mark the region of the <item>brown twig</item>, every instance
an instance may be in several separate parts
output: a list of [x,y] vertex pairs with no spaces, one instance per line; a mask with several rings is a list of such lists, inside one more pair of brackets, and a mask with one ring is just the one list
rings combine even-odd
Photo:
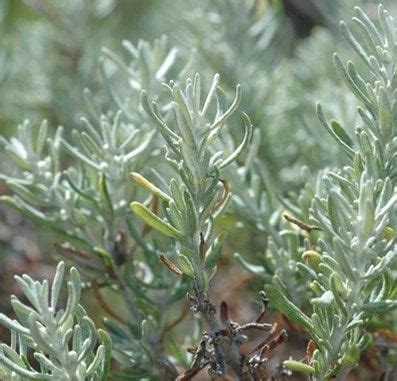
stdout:
[[[227,330],[217,316],[215,306],[210,302],[208,294],[201,291],[198,280],[195,278],[193,282],[193,287],[194,295],[187,295],[192,303],[192,310],[201,314],[211,330],[211,331],[207,336],[215,339],[214,336],[218,333]],[[229,367],[233,369],[237,376],[242,376],[241,364],[241,360],[237,345],[228,336],[225,340],[221,340],[220,345],[225,361]]]
[[183,274],[183,272],[170,260],[164,255],[162,254],[160,254],[160,259],[167,268],[172,272],[177,275],[182,276]]
[[265,356],[263,355],[267,352],[271,351],[280,344],[285,341],[288,337],[286,330],[282,330],[276,337],[266,344],[264,345],[260,351],[259,356],[261,358]]
[[[242,325],[230,319],[228,304],[223,300],[220,306],[219,317],[217,317],[215,308],[208,298],[206,293],[201,292],[196,281],[193,285],[194,294],[188,296],[192,304],[192,310],[203,315],[209,326],[210,332],[202,332],[202,339],[198,348],[191,350],[195,355],[190,369],[181,374],[177,380],[182,381],[190,380],[205,367],[208,366],[208,374],[214,379],[218,379],[226,376],[227,367],[231,368],[240,381],[244,381],[265,380],[269,379],[267,366],[268,358],[264,357],[265,354],[271,351],[286,339],[287,335],[285,329],[277,334],[277,324],[260,323],[259,321],[263,316],[267,303],[267,298],[261,294],[263,305],[261,313],[256,321],[247,323]],[[246,356],[240,353],[239,346],[247,339],[243,332],[250,328],[270,331],[268,337],[258,346]],[[260,353],[256,353],[259,349]]]
[[266,331],[271,331],[271,330],[273,326],[272,324],[264,323],[250,322],[252,323],[248,323],[241,326],[237,329],[236,330],[237,333],[241,333],[249,329],[254,329]]
[[199,345],[194,352],[194,356],[192,364],[190,368],[178,376],[177,381],[188,381],[192,380],[194,376],[198,374],[202,369],[209,365],[210,361],[206,347],[206,342],[203,337]]
[[300,362],[308,364],[310,364],[313,354],[316,348],[316,344],[313,340],[309,340],[306,347],[306,355],[302,358],[301,358]]
[[199,246],[200,258],[201,263],[204,263],[205,259],[205,255],[207,250],[207,245],[202,232],[200,232],[200,242]]
[[265,314],[267,310],[267,305],[268,307],[269,300],[263,290],[259,293],[262,303],[262,308],[261,312],[256,320],[256,323],[259,323],[261,319],[262,319]]
[[249,352],[249,355],[251,355],[256,352],[269,342],[274,339],[277,335],[278,324],[274,322],[273,327],[270,331],[268,336],[260,343]]
[[96,257],[92,255],[85,251],[59,243],[53,243],[58,252],[62,254],[66,257],[72,260],[76,263],[80,265],[84,266],[103,272],[107,272],[108,270],[102,262]]
[[321,231],[322,229],[313,225],[306,224],[306,223],[292,216],[290,216],[286,214],[284,214],[283,217],[289,222],[293,224],[298,226],[299,228],[308,232],[309,233],[313,231],[314,230]]
[[92,285],[92,290],[95,297],[102,309],[106,311],[106,313],[119,322],[124,325],[127,325],[126,321],[125,321],[113,312],[109,306],[108,306],[101,293],[99,287],[97,280],[94,279],[91,283]]

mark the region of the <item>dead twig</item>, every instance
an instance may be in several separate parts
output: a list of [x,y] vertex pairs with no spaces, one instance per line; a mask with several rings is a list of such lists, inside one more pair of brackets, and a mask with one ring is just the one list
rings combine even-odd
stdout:
[[92,290],[95,297],[102,309],[110,316],[117,321],[124,325],[127,325],[126,321],[125,321],[120,317],[114,313],[110,307],[108,306],[101,293],[99,287],[98,283],[95,279],[91,282],[92,288]]
[[283,217],[289,222],[297,226],[301,229],[308,232],[309,233],[313,231],[314,230],[319,231],[323,230],[313,225],[306,224],[306,223],[292,216],[290,216],[286,214],[284,214]]

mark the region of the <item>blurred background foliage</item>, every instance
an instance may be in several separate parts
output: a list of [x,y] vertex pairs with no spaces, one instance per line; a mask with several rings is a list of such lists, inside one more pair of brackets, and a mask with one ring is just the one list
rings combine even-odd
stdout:
[[[371,0],[246,0],[242,1],[222,0],[58,0],[0,0],[0,129],[3,136],[10,137],[27,117],[37,126],[46,118],[50,127],[64,126],[66,136],[79,125],[81,116],[87,113],[83,93],[85,88],[89,88],[100,110],[116,110],[119,106],[112,93],[128,95],[131,84],[128,78],[111,70],[101,70],[108,54],[101,51],[104,46],[127,60],[128,54],[120,42],[128,40],[135,44],[142,39],[151,43],[164,34],[168,35],[169,46],[177,46],[177,62],[191,62],[188,74],[199,71],[209,79],[216,72],[220,73],[225,93],[230,93],[239,82],[243,85],[242,109],[250,116],[254,126],[260,129],[261,137],[254,155],[262,164],[262,181],[267,191],[268,203],[276,203],[278,216],[284,207],[276,200],[288,196],[292,201],[301,188],[310,193],[315,186],[315,179],[320,169],[344,164],[338,147],[320,126],[315,111],[315,101],[319,100],[340,123],[352,131],[357,121],[356,102],[338,77],[332,61],[332,53],[337,50],[343,58],[347,45],[341,36],[338,19],[350,20],[354,5],[360,5],[369,15],[376,14],[376,2]],[[51,233],[41,231],[14,212],[0,207],[0,293],[5,296],[13,293],[11,275],[25,272],[46,275],[53,267],[51,256],[53,250]],[[260,219],[264,227],[273,217],[269,213],[273,208],[239,210],[237,201],[232,207],[237,210],[219,221],[239,239],[229,239],[227,252],[241,251],[252,256],[264,255],[267,236],[261,237],[255,229],[250,232],[242,231],[238,225],[231,227],[235,215],[239,215],[242,222],[258,227]],[[240,281],[231,289],[224,285],[228,276],[220,276],[215,293],[217,299],[226,298],[252,277],[235,265],[231,255],[226,255],[224,274],[239,274]],[[1,172],[7,172],[7,158],[0,152]],[[397,9],[395,0],[383,1],[393,14]],[[1,297],[0,309],[7,312],[8,298]],[[0,194],[10,193],[5,184],[0,183]],[[258,291],[262,280],[255,285],[250,284],[249,289]],[[109,74],[115,87],[109,90]],[[231,175],[238,168],[230,167]],[[237,197],[252,197],[241,193]],[[301,166],[307,166],[302,174]]]

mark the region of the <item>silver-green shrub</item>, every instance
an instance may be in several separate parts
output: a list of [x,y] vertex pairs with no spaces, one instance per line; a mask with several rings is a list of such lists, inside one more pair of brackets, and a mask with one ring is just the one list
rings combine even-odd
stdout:
[[[29,304],[22,303],[16,296],[11,296],[11,303],[15,312],[17,319],[13,320],[0,313],[0,323],[11,330],[11,345],[1,344],[0,355],[0,372],[2,379],[19,381],[26,380],[61,380],[65,381],[76,380],[106,380],[110,369],[112,347],[110,338],[106,332],[101,329],[97,330],[93,322],[79,303],[81,294],[81,281],[78,271],[74,268],[70,268],[70,279],[67,283],[68,295],[66,306],[61,309],[58,305],[65,269],[65,262],[60,262],[57,268],[53,283],[50,290],[48,281],[39,282],[26,275],[15,277]],[[32,364],[32,356],[40,366],[38,371]]]
[[[396,135],[395,118],[396,102],[395,98],[396,86],[396,26],[391,16],[383,7],[379,5],[379,28],[357,7],[352,29],[341,23],[343,33],[366,67],[359,71],[351,60],[345,66],[338,55],[334,56],[336,68],[361,105],[357,108],[362,121],[352,135],[336,120],[327,121],[321,106],[317,104],[317,112],[321,123],[343,150],[346,156],[346,164],[343,168],[327,171],[321,175],[319,187],[311,205],[309,220],[322,232],[302,257],[307,263],[299,261],[295,267],[310,281],[312,313],[308,315],[291,303],[295,297],[290,294],[291,301],[280,291],[280,287],[265,286],[272,302],[289,317],[306,328],[317,348],[304,366],[294,361],[286,361],[288,367],[312,374],[315,379],[323,380],[348,373],[358,363],[361,351],[368,345],[371,339],[366,329],[374,316],[393,311],[397,307],[394,265],[397,257],[396,244]],[[283,284],[283,279],[276,274],[278,284]]]
[[[216,0],[176,2],[173,6],[187,23],[170,20],[166,27],[171,33],[152,42],[123,40],[123,53],[114,47],[102,49],[99,72],[105,88],[82,91],[82,116],[76,125],[54,128],[46,120],[38,127],[26,120],[11,137],[0,137],[1,154],[8,159],[0,176],[12,194],[0,196],[2,201],[53,234],[48,237],[58,256],[74,265],[85,277],[82,283],[75,268],[70,271],[69,296],[65,309],[55,310],[64,268],[63,261],[58,268],[50,294],[47,280],[39,284],[26,275],[16,279],[33,308],[11,297],[17,321],[0,314],[0,321],[11,330],[11,345],[2,344],[0,371],[5,380],[45,379],[190,380],[204,370],[213,379],[231,374],[240,380],[280,379],[294,370],[308,375],[309,380],[343,379],[358,365],[362,351],[371,346],[388,352],[381,360],[384,373],[393,376],[393,348],[370,334],[378,328],[392,336],[396,328],[396,150],[396,27],[389,13],[380,5],[378,22],[357,7],[351,26],[340,25],[350,47],[340,46],[342,56],[360,56],[356,63],[327,55],[335,43],[335,16],[350,9],[352,1],[317,1],[315,5],[331,31],[317,30],[293,52],[290,46],[295,37],[279,2]],[[251,285],[261,292],[262,311],[259,317],[243,325],[233,320],[226,300],[213,301],[213,286],[220,266],[227,265],[234,250],[238,275],[245,269],[256,275]],[[269,352],[286,338],[286,333],[262,321],[268,300],[286,319],[310,337],[306,357],[301,362],[283,353],[284,366],[269,365]],[[109,335],[95,327],[78,302],[82,289],[92,293],[106,316],[102,321]],[[242,344],[250,344],[245,330],[260,330],[264,338],[247,353]],[[178,325],[188,315],[182,301],[185,296],[193,313],[188,324]],[[89,19],[92,9],[84,4],[81,17]],[[321,98],[316,120],[314,98]],[[79,5],[73,2],[69,11],[75,12]],[[88,40],[71,42],[91,46]],[[350,93],[339,82],[346,82]]]

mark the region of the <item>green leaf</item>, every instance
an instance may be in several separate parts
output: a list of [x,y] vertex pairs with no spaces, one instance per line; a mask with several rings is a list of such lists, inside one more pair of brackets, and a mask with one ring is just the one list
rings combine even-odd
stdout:
[[130,206],[133,212],[138,216],[148,225],[154,229],[166,235],[177,239],[184,242],[184,238],[181,233],[181,232],[176,229],[165,221],[156,215],[146,207],[142,204],[138,202],[132,202]]
[[150,192],[154,195],[167,202],[169,202],[173,199],[165,193],[144,177],[138,173],[134,172],[131,175],[132,179],[144,188]]
[[211,126],[210,128],[213,130],[217,127],[223,124],[237,109],[240,103],[242,94],[241,87],[242,86],[238,85],[237,84],[235,92],[235,96],[232,102],[232,103],[227,110],[223,112],[223,114],[218,118],[215,121]]
[[321,106],[320,103],[317,103],[317,109],[316,107],[318,117],[320,121],[323,126],[328,132],[336,141],[336,142],[340,144],[343,149],[352,160],[354,156],[354,152],[350,146],[343,140],[341,138],[327,122],[326,120]]
[[275,307],[293,321],[303,326],[312,336],[315,340],[317,335],[315,334],[312,323],[308,316],[306,315],[296,306],[280,291],[272,285],[268,284],[265,287],[265,291],[270,300]]
[[188,258],[188,257],[181,253],[179,253],[177,258],[179,267],[180,267],[183,272],[183,273],[192,278],[193,278],[195,274],[193,266],[191,262]]
[[265,272],[265,271],[263,266],[253,264],[245,260],[239,253],[234,253],[234,257],[241,266],[248,271],[254,274],[263,278],[266,278],[270,275]]
[[105,174],[101,174],[98,179],[98,188],[101,202],[109,212],[110,216],[113,217],[114,212],[112,200],[109,193],[108,189],[107,180]]
[[371,111],[375,110],[367,94],[363,92],[360,88],[357,83],[355,83],[345,68],[342,62],[337,54],[334,54],[334,59],[335,65],[339,73],[354,95],[361,101],[365,104],[370,111]]
[[378,103],[379,111],[380,127],[385,143],[393,136],[393,120],[391,106],[386,90],[381,86],[379,90],[379,96]]
[[226,238],[227,234],[227,233],[223,232],[218,235],[214,241],[210,246],[207,251],[205,255],[205,264],[207,269],[210,269],[215,263],[221,254],[222,250],[222,246]]
[[79,135],[79,139],[80,137],[81,141],[91,153],[97,156],[97,158],[102,158],[104,155],[104,153],[95,141],[89,134],[84,131],[80,134]]
[[307,374],[313,374],[315,373],[315,369],[311,366],[298,361],[292,360],[287,360],[283,362],[283,363],[285,367],[293,371],[302,373]]
[[321,261],[322,261],[322,255],[316,251],[312,250],[307,250],[302,254],[301,258],[304,260],[306,260],[309,262],[310,266],[316,269]]
[[169,146],[173,148],[175,144],[174,141],[176,142],[180,140],[180,137],[171,130],[169,128],[165,122],[162,118],[158,113],[154,103],[150,104],[148,98],[146,91],[143,90],[141,93],[141,101],[142,105],[146,112],[150,115],[152,119],[155,123],[161,134],[164,138]]
[[111,339],[109,335],[105,330],[99,329],[98,331],[98,335],[102,344],[104,347],[104,360],[103,369],[102,380],[104,381],[108,379],[108,375],[111,367],[112,351],[112,343]]
[[366,64],[371,68],[370,64],[369,63],[369,59],[368,54],[367,54],[362,46],[357,40],[354,35],[350,31],[346,24],[342,21],[340,24],[342,31],[342,32],[347,40],[354,49]]
[[331,127],[334,132],[344,143],[350,147],[354,146],[353,145],[353,143],[350,137],[340,123],[333,119],[331,121]]
[[6,357],[2,354],[0,354],[0,364],[1,364],[5,367],[13,371],[19,375],[28,379],[39,380],[51,380],[53,379],[52,375],[47,377],[35,371],[30,371],[27,369],[23,368],[15,363],[11,360]]
[[39,132],[37,137],[35,150],[37,155],[41,155],[42,152],[44,147],[47,136],[48,130],[48,124],[47,120],[43,120],[43,121],[40,126]]
[[63,279],[65,271],[65,265],[63,261],[61,261],[58,265],[56,271],[52,286],[51,293],[51,303],[50,305],[53,309],[55,311],[62,284]]
[[23,169],[30,171],[32,170],[32,165],[24,158],[23,158],[21,154],[17,152],[16,151],[12,146],[6,146],[4,150],[13,161]]
[[360,351],[362,351],[368,347],[371,344],[372,340],[372,336],[370,333],[366,332],[361,338],[358,343],[358,348],[359,346]]
[[112,266],[112,258],[111,254],[104,250],[103,248],[99,247],[94,247],[93,250],[95,254],[99,257],[106,267],[111,268]]
[[102,170],[101,169],[100,165],[95,162],[82,153],[75,147],[74,147],[64,140],[62,140],[62,143],[67,152],[73,156],[78,160],[83,162],[92,167],[98,171]]
[[330,192],[328,196],[327,204],[328,208],[328,215],[333,229],[336,234],[338,234],[341,226],[338,208],[338,203],[334,194],[334,192]]
[[59,224],[56,219],[47,216],[43,213],[22,200],[16,196],[12,197],[7,195],[5,196],[0,196],[0,201],[15,209],[28,218],[43,225],[44,226],[60,234],[76,240],[84,242],[81,238],[68,232],[61,228]]
[[361,308],[366,312],[372,314],[378,314],[390,311],[396,309],[397,309],[397,301],[395,300],[386,300],[382,301],[363,304]]
[[334,295],[333,295],[332,291],[329,290],[325,292],[324,293],[321,297],[312,299],[311,302],[313,305],[324,306],[329,306],[333,303],[334,299]]
[[225,159],[222,162],[219,166],[219,169],[221,169],[232,163],[238,156],[247,145],[249,142],[252,136],[252,132],[253,128],[252,124],[247,114],[243,113],[242,112],[242,116],[244,123],[244,136],[242,141],[238,147]]

